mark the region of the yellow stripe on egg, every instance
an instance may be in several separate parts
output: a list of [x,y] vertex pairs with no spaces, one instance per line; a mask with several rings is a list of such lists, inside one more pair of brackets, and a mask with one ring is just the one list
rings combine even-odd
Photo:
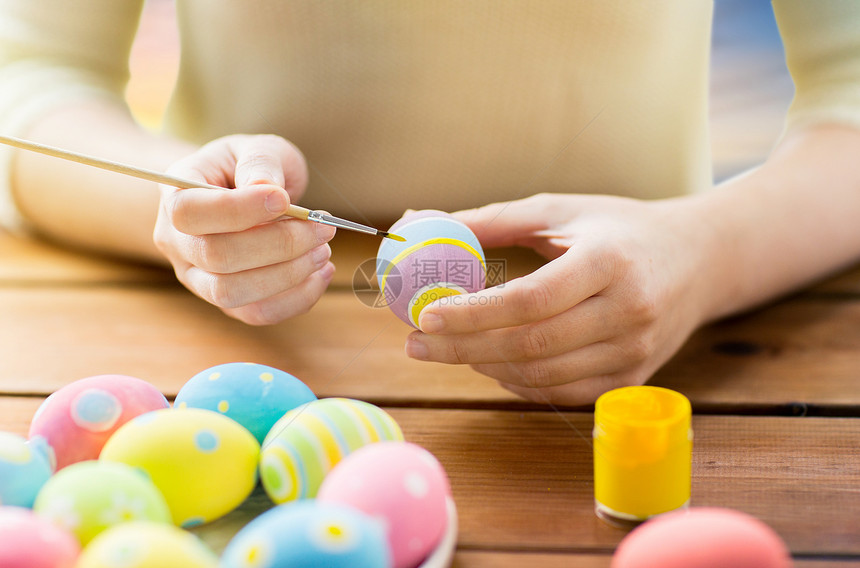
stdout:
[[465,250],[475,257],[480,263],[483,269],[486,270],[486,265],[482,254],[469,244],[459,239],[444,237],[426,240],[405,249],[395,256],[388,264],[379,282],[380,292],[384,294],[385,282],[392,269],[401,261],[418,250],[436,244],[447,244],[459,247]]

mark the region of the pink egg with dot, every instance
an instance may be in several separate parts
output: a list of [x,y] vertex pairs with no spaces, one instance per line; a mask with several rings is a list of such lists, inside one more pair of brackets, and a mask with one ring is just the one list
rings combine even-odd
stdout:
[[0,508],[0,565],[4,568],[73,568],[80,553],[80,547],[76,538],[70,533],[56,526],[49,521],[24,508],[6,506]]
[[76,462],[97,459],[102,448],[109,437],[121,426],[132,418],[150,411],[169,407],[168,401],[154,386],[140,379],[123,375],[100,375],[78,380],[61,388],[48,397],[37,410],[30,425],[29,436],[31,440],[38,440],[48,446],[57,470]]
[[346,504],[382,520],[386,527],[394,568],[413,568],[424,560],[440,542],[446,530],[448,515],[447,503],[451,494],[450,485],[444,469],[432,453],[417,445],[406,442],[379,442],[362,447],[345,458],[330,472],[323,482],[317,495],[319,501]]
[[729,509],[702,507],[660,515],[639,526],[623,539],[613,557],[611,568],[788,568],[793,565],[789,553],[783,541],[767,524],[745,513]]

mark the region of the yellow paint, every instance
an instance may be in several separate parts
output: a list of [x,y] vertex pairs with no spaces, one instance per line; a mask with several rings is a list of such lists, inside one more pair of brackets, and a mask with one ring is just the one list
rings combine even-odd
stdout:
[[428,305],[434,301],[444,297],[456,296],[461,294],[463,290],[459,290],[445,287],[439,287],[426,290],[412,300],[410,307],[409,317],[416,327],[418,327],[418,321],[421,311]]
[[691,407],[688,399],[681,394],[668,389],[650,386],[622,387],[606,393],[597,400],[595,407],[594,446],[594,474],[595,496],[598,510],[620,520],[637,521],[685,506],[690,501],[692,452]]
[[486,271],[486,264],[482,254],[473,247],[467,243],[458,239],[442,237],[444,238],[430,239],[408,247],[395,256],[388,264],[382,276],[379,280],[380,290],[384,294],[386,280],[393,267],[397,265],[402,260],[421,248],[437,244],[448,244],[460,247],[472,254],[481,264],[482,268]]

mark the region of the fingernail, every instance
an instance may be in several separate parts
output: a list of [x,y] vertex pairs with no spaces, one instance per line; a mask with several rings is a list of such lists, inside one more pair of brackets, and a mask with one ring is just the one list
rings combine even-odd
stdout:
[[326,280],[330,280],[334,275],[336,266],[332,263],[328,263],[319,270],[319,274]]
[[419,317],[419,326],[421,330],[426,333],[433,333],[441,331],[443,327],[443,321],[441,317],[434,313],[422,313]]
[[282,213],[287,209],[288,201],[285,192],[281,191],[272,191],[266,196],[265,205],[268,212],[275,214]]
[[323,266],[329,259],[331,255],[331,248],[327,245],[323,245],[313,250],[312,255],[312,260],[315,266],[319,268]]
[[413,337],[408,337],[406,345],[406,354],[411,358],[421,360],[427,360],[429,356],[429,349],[423,342]]
[[324,224],[320,223],[316,223],[315,229],[315,233],[317,237],[325,242],[329,241],[333,237],[335,233],[335,228],[331,226]]

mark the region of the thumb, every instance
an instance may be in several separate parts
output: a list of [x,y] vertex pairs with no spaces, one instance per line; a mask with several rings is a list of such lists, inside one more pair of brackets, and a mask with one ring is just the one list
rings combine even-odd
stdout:
[[297,201],[304,192],[308,181],[307,165],[303,155],[295,146],[278,136],[266,135],[239,137],[230,143],[236,160],[234,179],[236,187],[261,184],[270,185],[277,185],[287,190],[292,201]]
[[468,226],[475,234],[484,248],[491,248],[515,246],[526,246],[542,231],[546,231],[552,222],[552,209],[548,199],[541,199],[542,195],[521,200],[495,203],[477,208],[453,212],[453,216]]

